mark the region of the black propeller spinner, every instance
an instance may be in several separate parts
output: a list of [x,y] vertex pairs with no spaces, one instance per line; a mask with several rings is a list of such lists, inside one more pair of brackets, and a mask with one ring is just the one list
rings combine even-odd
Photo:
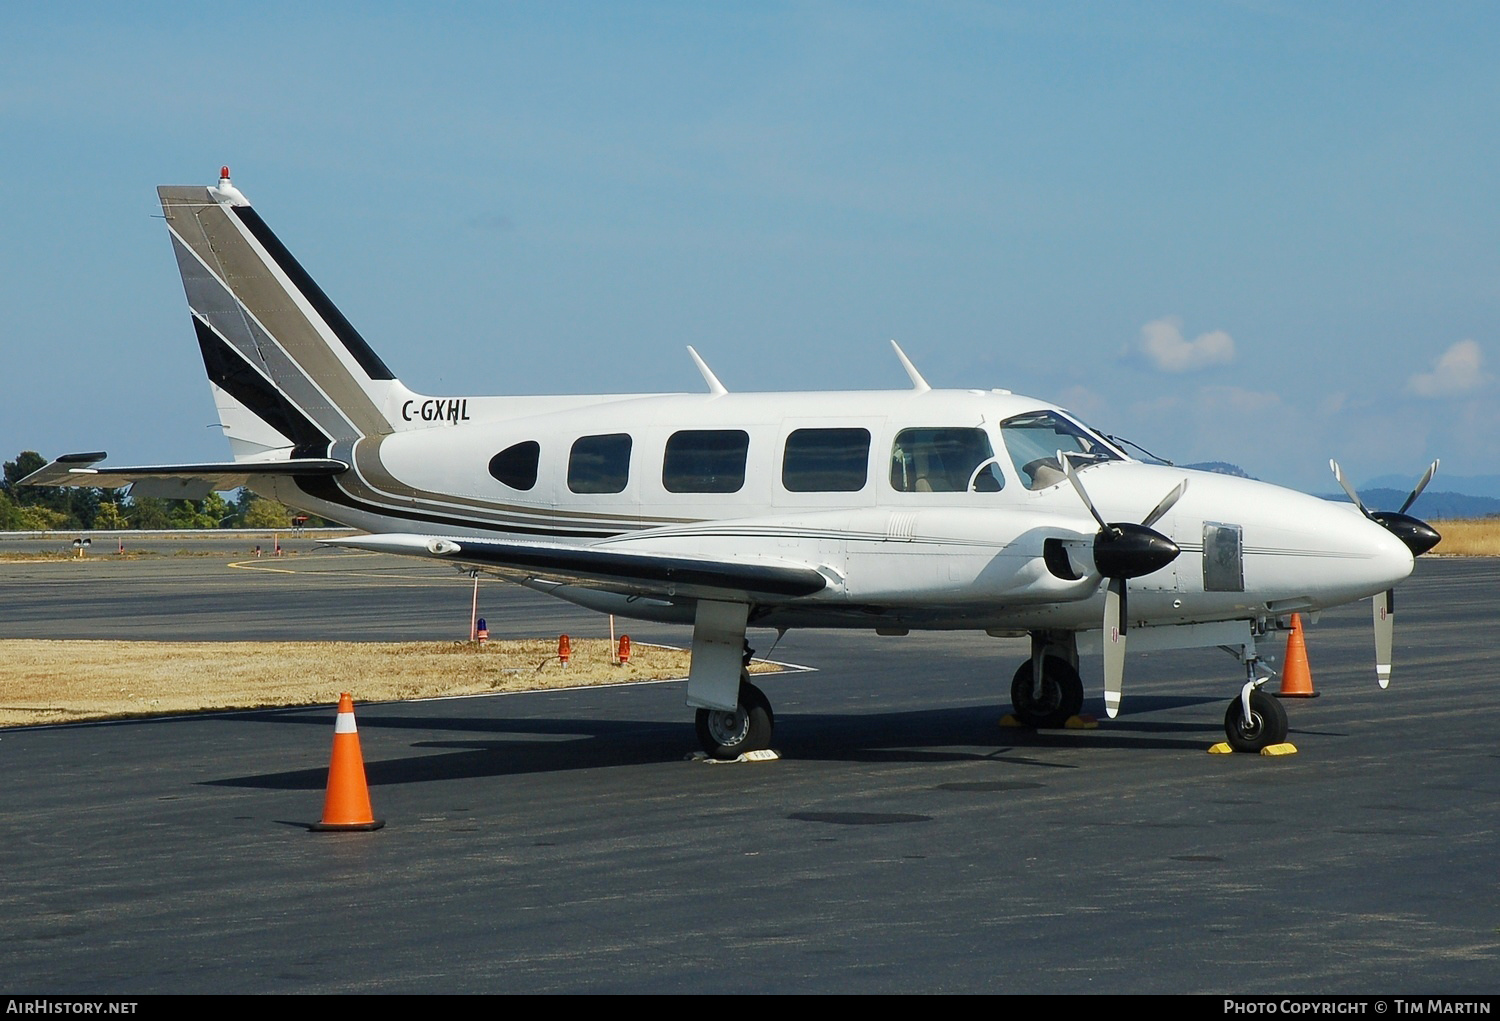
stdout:
[[[1094,540],[1094,560],[1101,574],[1108,578],[1130,579],[1150,574],[1170,564],[1180,553],[1179,547],[1167,537],[1150,527],[1169,507],[1164,508],[1140,524],[1122,522],[1106,523],[1100,518],[1101,528]],[[1174,489],[1173,500],[1181,494]]]

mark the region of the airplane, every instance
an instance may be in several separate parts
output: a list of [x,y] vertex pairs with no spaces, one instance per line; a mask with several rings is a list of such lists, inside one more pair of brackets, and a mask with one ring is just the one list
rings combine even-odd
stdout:
[[749,629],[846,628],[900,636],[915,630],[970,630],[1031,641],[1009,689],[1015,717],[1032,728],[1062,727],[1084,707],[1080,655],[1102,654],[1105,712],[1113,719],[1120,706],[1127,651],[1224,646],[1244,665],[1244,680],[1224,715],[1229,746],[1254,753],[1286,741],[1288,715],[1264,684],[1273,674],[1259,650],[1292,616],[1372,597],[1378,683],[1389,684],[1394,621],[1393,589],[1440,536],[1407,511],[1438,468],[1435,460],[1399,512],[1370,512],[1333,463],[1352,506],[1247,479],[1132,458],[1126,446],[1056,405],[1001,389],[933,389],[893,340],[910,388],[887,391],[731,393],[691,346],[706,393],[433,397],[406,388],[260,217],[223,168],[217,186],[164,186],[157,189],[231,461],[101,468],[105,452],[65,454],[22,481],[40,486],[132,487],[135,495],[194,499],[243,486],[295,509],[365,531],[331,545],[436,560],[497,576],[596,611],[693,628],[686,696],[704,752],[724,760],[771,749],[775,717],[765,693],[749,680]]

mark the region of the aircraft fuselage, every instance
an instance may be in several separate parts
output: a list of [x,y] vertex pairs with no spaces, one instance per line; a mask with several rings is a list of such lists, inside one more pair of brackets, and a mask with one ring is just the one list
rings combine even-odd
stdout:
[[[1085,429],[1052,405],[1000,391],[914,391],[499,398],[393,398],[392,419],[406,427],[331,450],[353,466],[335,481],[278,480],[274,495],[285,502],[378,533],[428,533],[557,541],[608,548],[815,566],[828,580],[823,592],[755,619],[766,626],[1030,630],[1098,627],[1101,579],[1088,548],[1098,526],[1064,476],[1038,477],[1022,470],[1039,443],[1036,428],[1018,431],[1007,424],[1046,416]],[[1252,480],[1130,460],[1094,432],[1085,440],[1109,459],[1078,461],[1079,474],[1109,521],[1139,521],[1179,481],[1190,480],[1182,497],[1155,526],[1183,551],[1171,564],[1131,582],[1130,623],[1169,624],[1266,617],[1342,604],[1389,588],[1412,571],[1410,550],[1354,508]],[[651,619],[691,620],[691,606],[548,583],[538,587],[600,610]]]

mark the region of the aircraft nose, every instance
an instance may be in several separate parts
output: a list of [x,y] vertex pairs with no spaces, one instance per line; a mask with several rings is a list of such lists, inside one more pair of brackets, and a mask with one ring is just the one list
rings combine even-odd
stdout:
[[1362,522],[1363,532],[1362,537],[1371,549],[1371,565],[1375,580],[1385,588],[1389,588],[1409,576],[1414,568],[1414,552],[1402,538],[1378,523],[1369,520]]

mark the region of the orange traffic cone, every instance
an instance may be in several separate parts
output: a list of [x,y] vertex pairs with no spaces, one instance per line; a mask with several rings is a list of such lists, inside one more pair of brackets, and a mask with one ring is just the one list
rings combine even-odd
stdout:
[[1291,627],[1282,674],[1283,679],[1279,697],[1313,698],[1317,696],[1310,673],[1304,637],[1299,614],[1293,613],[1291,619]]
[[621,634],[619,641],[617,652],[618,663],[623,666],[628,664],[631,654],[631,643],[628,635]]
[[558,645],[558,657],[563,667],[568,667],[571,655],[570,639],[568,635],[564,634],[559,636]]
[[353,709],[352,696],[343,692],[340,697],[322,820],[309,828],[316,831],[367,831],[382,828],[384,821],[373,818]]

